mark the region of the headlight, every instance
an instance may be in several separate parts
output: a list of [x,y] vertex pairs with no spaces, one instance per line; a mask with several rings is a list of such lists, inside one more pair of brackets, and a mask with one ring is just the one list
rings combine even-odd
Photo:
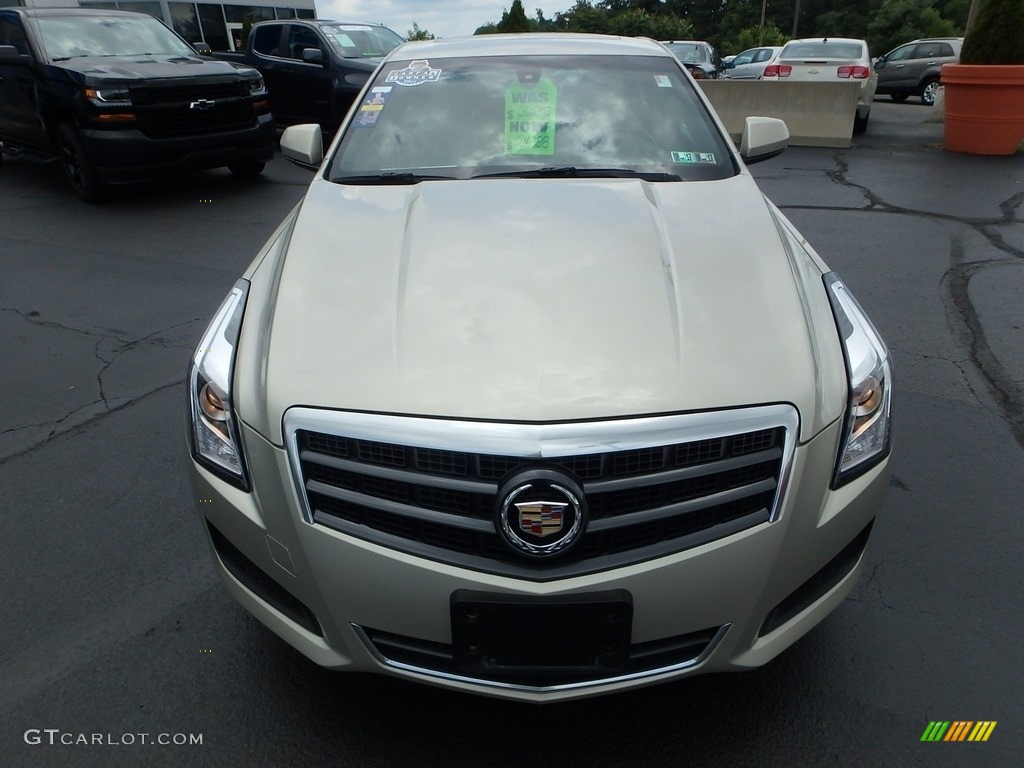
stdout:
[[239,280],[225,299],[206,330],[190,364],[188,377],[193,457],[210,470],[237,486],[248,490],[247,475],[231,399],[234,359],[249,286],[246,280]]
[[84,92],[86,97],[96,103],[109,106],[130,106],[132,101],[130,92],[126,86],[116,86],[99,89],[86,88]]
[[257,77],[254,79],[249,80],[249,87],[250,95],[257,95],[265,92],[265,83],[262,77]]
[[837,461],[833,486],[838,487],[880,462],[888,455],[890,448],[890,412],[892,389],[892,376],[890,358],[884,342],[857,301],[838,277],[833,272],[824,276],[825,285],[841,340],[849,381],[849,399]]

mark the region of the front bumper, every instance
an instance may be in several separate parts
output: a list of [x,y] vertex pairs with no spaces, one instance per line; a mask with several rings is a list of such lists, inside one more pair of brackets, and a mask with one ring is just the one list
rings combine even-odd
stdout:
[[102,182],[109,183],[140,181],[167,173],[194,171],[230,165],[267,161],[272,158],[276,147],[276,129],[270,113],[257,116],[254,126],[241,130],[160,138],[151,138],[135,128],[119,130],[86,129],[81,132],[82,140]]
[[[476,571],[393,549],[306,521],[286,451],[243,426],[242,441],[254,484],[251,494],[235,489],[193,463],[193,488],[209,534],[219,575],[230,593],[268,627],[316,663],[332,669],[377,672],[480,694],[540,702],[607,693],[703,672],[738,670],[761,666],[783,651],[833,610],[853,588],[862,568],[864,547],[888,483],[887,461],[836,491],[830,489],[840,425],[835,423],[807,443],[794,448],[788,483],[774,520],[670,555],[609,570],[541,582]],[[452,644],[452,595],[460,590],[522,596],[541,602],[560,596],[622,591],[631,597],[633,611],[631,641],[635,649],[674,647],[650,663],[601,678],[555,683],[482,679],[458,672],[443,657]]]

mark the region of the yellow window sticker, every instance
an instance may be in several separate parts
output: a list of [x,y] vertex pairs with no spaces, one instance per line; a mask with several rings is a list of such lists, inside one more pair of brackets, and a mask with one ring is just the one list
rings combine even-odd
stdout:
[[362,101],[354,124],[358,127],[366,127],[375,125],[380,113],[386,104],[392,90],[392,86],[380,86],[372,88],[370,94]]
[[547,78],[542,77],[534,84],[515,82],[508,86],[505,93],[505,153],[511,155],[553,155],[555,151],[555,129],[557,90],[554,84]]

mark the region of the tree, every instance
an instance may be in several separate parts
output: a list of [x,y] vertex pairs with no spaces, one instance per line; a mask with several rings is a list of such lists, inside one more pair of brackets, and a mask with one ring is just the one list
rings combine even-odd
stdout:
[[526,15],[521,0],[513,0],[511,7],[508,12],[504,12],[501,20],[496,26],[497,31],[501,33],[516,33],[529,32],[533,31],[531,24]]
[[416,21],[414,21],[411,29],[407,31],[406,37],[408,41],[419,41],[436,39],[434,35],[427,30],[419,27]]
[[941,16],[933,6],[932,0],[884,0],[868,25],[867,36],[870,50],[875,54],[883,54],[908,41],[924,37],[954,36],[957,30],[951,22]]

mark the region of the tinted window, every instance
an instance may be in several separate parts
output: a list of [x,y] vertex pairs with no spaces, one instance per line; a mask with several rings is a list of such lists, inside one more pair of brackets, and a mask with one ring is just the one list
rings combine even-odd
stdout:
[[282,29],[281,25],[271,25],[264,27],[258,27],[252,31],[253,43],[253,49],[262,54],[270,56],[281,56],[279,46]]
[[228,36],[221,6],[203,3],[199,3],[197,6],[202,26],[203,38],[213,50],[224,51],[229,50]]
[[24,32],[21,25],[20,20],[8,16],[0,17],[0,45],[9,45],[14,46],[17,51],[22,54],[28,54],[29,50]]
[[302,52],[307,49],[313,49],[322,50],[320,46],[320,42],[316,34],[311,30],[305,27],[297,26],[290,26],[288,36],[288,48],[284,55],[289,58],[301,60]]
[[330,169],[331,178],[394,171],[412,171],[459,178],[548,167],[588,169],[624,169],[645,173],[675,174],[685,179],[725,178],[735,173],[731,153],[678,64],[667,57],[633,56],[494,56],[490,57],[390,62],[380,71],[349,124]]
[[202,36],[195,7],[193,3],[169,2],[168,5],[174,30],[190,43],[202,40]]

